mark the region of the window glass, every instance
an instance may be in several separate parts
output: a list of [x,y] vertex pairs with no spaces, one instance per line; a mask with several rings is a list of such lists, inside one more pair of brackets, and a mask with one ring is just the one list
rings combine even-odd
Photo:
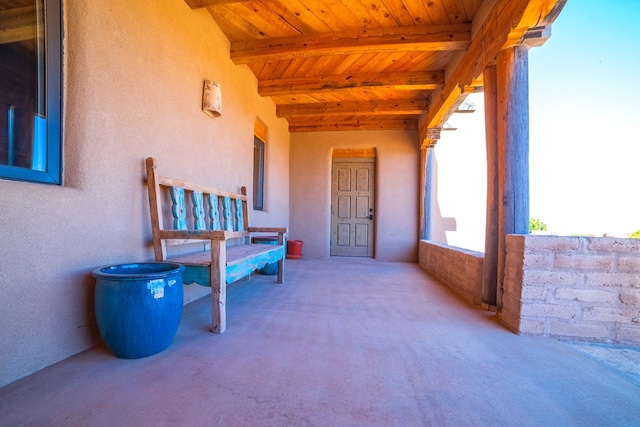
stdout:
[[253,188],[253,206],[254,210],[264,210],[264,161],[265,143],[256,137],[254,139],[254,165]]
[[60,0],[17,0],[7,2],[0,1],[0,75],[0,177],[4,178],[52,183],[61,183],[60,97]]

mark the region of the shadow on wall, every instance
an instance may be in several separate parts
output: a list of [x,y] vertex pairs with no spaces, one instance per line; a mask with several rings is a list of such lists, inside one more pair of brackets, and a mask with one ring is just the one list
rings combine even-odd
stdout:
[[446,232],[451,231],[457,231],[457,223],[455,217],[443,217],[440,208],[438,193],[439,189],[438,180],[438,164],[437,157],[434,155],[433,162],[433,170],[432,174],[433,178],[433,183],[434,195],[432,199],[432,221],[431,240],[446,244],[448,244]]

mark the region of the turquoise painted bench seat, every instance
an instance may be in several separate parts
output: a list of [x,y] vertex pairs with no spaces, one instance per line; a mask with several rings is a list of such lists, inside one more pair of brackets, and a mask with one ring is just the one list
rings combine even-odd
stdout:
[[[226,283],[232,283],[247,276],[256,270],[265,266],[266,264],[276,262],[282,259],[284,255],[284,250],[282,246],[278,246],[270,250],[266,250],[255,243],[250,245],[243,245],[231,246],[226,248]],[[205,286],[210,286],[210,269],[211,259],[209,253],[204,251],[198,253],[171,257],[171,260],[185,265],[185,270],[183,274],[183,283],[196,283]]]
[[[212,288],[212,332],[223,333],[226,328],[226,285],[241,279],[270,263],[278,263],[277,283],[284,283],[284,237],[287,231],[286,227],[249,227],[246,189],[242,186],[241,195],[157,174],[157,162],[152,157],[146,159],[147,183],[148,188],[154,252],[156,261],[173,261],[184,265],[183,282],[187,284],[195,283]],[[278,245],[250,244],[251,233],[277,233]],[[165,227],[164,223],[171,223],[171,227]]]

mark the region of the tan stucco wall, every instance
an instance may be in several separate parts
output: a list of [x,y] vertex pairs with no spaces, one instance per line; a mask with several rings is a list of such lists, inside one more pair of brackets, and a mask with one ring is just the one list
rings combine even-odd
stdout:
[[[93,314],[94,281],[90,270],[101,265],[151,259],[150,229],[143,163],[145,156],[157,157],[162,173],[234,191],[245,185],[251,190],[254,122],[258,116],[268,127],[265,202],[267,211],[251,213],[252,224],[289,226],[289,135],[286,120],[276,118],[273,102],[257,95],[257,81],[246,66],[236,66],[229,60],[229,43],[205,9],[192,11],[183,0],[64,0],[65,19],[64,186],[51,186],[0,180],[0,227],[2,231],[0,265],[0,386],[8,383],[76,353],[100,341]],[[222,84],[223,117],[212,119],[201,112],[202,86],[206,77]]]
[[376,148],[376,182],[375,237],[374,258],[383,261],[417,262],[419,181],[419,148],[417,131],[346,131],[341,132],[321,132],[295,133],[291,135],[290,170],[291,217],[290,238],[304,241],[303,256],[311,258],[326,258],[330,256],[331,188],[331,164],[333,150],[343,148]]

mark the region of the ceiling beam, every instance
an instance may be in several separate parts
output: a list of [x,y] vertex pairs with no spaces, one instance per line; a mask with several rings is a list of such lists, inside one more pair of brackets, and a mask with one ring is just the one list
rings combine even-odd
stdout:
[[393,88],[399,90],[420,90],[441,88],[444,83],[444,71],[439,71],[395,73],[371,73],[300,77],[271,80],[259,80],[258,85],[258,91],[261,96],[271,96],[316,93],[358,88]]
[[324,103],[292,104],[281,104],[276,106],[276,113],[277,117],[284,118],[303,116],[357,115],[369,115],[373,114],[382,115],[394,115],[415,114],[417,115],[425,113],[429,107],[429,100],[383,100],[379,101],[357,102],[359,101],[348,102]]
[[431,108],[422,122],[420,128],[420,137],[422,141],[425,137],[428,128],[441,128],[460,103],[469,92],[476,78],[481,75],[485,68],[494,61],[496,56],[503,48],[530,41],[527,35],[531,28],[539,33],[539,27],[549,25],[556,19],[567,0],[498,0],[474,38],[460,61],[450,75],[439,97],[433,99]]
[[220,5],[224,4],[237,3],[241,0],[184,0],[190,8],[193,9],[203,8],[209,6]]
[[375,52],[463,50],[467,48],[471,40],[471,24],[451,24],[449,25],[436,25],[378,29],[352,32],[326,33],[235,42],[231,43],[230,57],[237,64],[246,64],[257,62],[277,61],[311,56],[361,54]]
[[367,120],[339,120],[333,121],[303,120],[291,120],[289,123],[289,132],[307,132],[330,131],[376,130],[418,130],[418,123],[417,119],[386,119],[376,118]]

